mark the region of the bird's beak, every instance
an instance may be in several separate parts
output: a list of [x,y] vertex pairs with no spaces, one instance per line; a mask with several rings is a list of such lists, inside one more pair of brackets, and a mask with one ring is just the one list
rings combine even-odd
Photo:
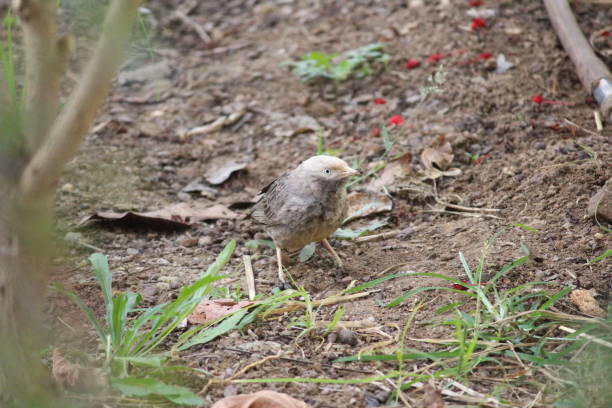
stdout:
[[343,178],[347,178],[353,176],[359,175],[361,174],[360,171],[348,167],[342,172]]

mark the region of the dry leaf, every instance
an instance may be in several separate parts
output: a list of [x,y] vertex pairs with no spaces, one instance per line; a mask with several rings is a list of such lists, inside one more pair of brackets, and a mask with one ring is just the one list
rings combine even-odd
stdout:
[[420,157],[424,169],[419,172],[419,177],[421,180],[430,179],[436,179],[443,176],[452,177],[462,174],[461,170],[457,168],[448,168],[454,157],[450,143],[446,141],[444,136],[439,136],[431,147],[424,149]]
[[349,208],[348,212],[348,216],[345,222],[362,217],[366,217],[375,214],[391,211],[393,206],[393,202],[389,196],[385,194],[373,192],[353,192],[348,195]]
[[570,300],[577,306],[580,311],[584,313],[592,316],[603,317],[605,316],[605,312],[599,305],[589,290],[577,289],[572,291],[570,295]]
[[308,408],[309,406],[304,402],[296,399],[286,394],[268,390],[264,390],[252,394],[238,395],[225,398],[215,403],[211,408]]
[[171,205],[162,209],[148,212],[98,212],[83,219],[80,223],[80,225],[91,222],[95,222],[114,225],[131,228],[174,229],[185,229],[196,223],[207,220],[226,219],[236,219],[243,218],[243,215],[233,212],[226,207],[219,204],[211,206],[203,203],[196,203],[182,203]]
[[434,144],[434,146],[426,148],[421,154],[421,161],[426,169],[434,167],[440,170],[446,170],[451,163],[454,157],[450,143],[446,141],[444,137],[440,136]]
[[410,173],[402,163],[401,161],[394,161],[387,164],[387,165],[376,179],[375,179],[368,185],[367,190],[377,192],[382,191],[384,187],[388,187],[398,183],[398,181],[408,176]]
[[243,308],[248,307],[254,303],[250,301],[244,301],[236,302],[230,299],[224,299],[210,300],[206,299],[201,301],[192,314],[188,316],[187,321],[192,324],[203,324],[211,322],[221,317],[225,316]]
[[218,185],[222,183],[228,179],[234,172],[244,169],[247,165],[247,163],[243,161],[237,161],[231,158],[221,158],[214,161],[210,168],[208,170],[205,175],[207,182],[214,185]]
[[587,210],[587,215],[590,217],[594,217],[598,220],[612,222],[612,177],[604,185],[596,194],[592,196],[588,203]]
[[444,401],[440,392],[437,388],[429,384],[428,383],[425,387],[424,386],[425,390],[423,398],[420,402],[419,407],[424,408],[446,408],[447,406]]
[[57,348],[53,350],[52,361],[52,375],[55,381],[61,386],[67,386],[74,387],[79,380],[81,368],[79,365],[72,363],[67,360],[62,356]]
[[246,106],[239,106],[236,111],[224,116],[219,117],[211,123],[201,126],[196,127],[191,129],[185,133],[179,135],[179,138],[191,137],[204,135],[212,133],[224,127],[232,124],[238,121],[246,112]]

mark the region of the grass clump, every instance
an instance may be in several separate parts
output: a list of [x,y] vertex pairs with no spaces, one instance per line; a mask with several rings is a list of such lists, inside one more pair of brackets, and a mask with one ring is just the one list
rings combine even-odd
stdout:
[[390,56],[384,52],[384,45],[380,43],[374,43],[363,47],[348,51],[342,54],[336,53],[329,54],[324,52],[318,51],[311,52],[303,56],[299,61],[287,64],[292,67],[292,72],[306,82],[317,79],[329,79],[340,82],[348,79],[352,77],[361,78],[365,77],[385,66],[390,61]]
[[[447,285],[416,288],[387,303],[386,307],[395,307],[418,294],[430,291],[451,291],[464,298],[438,309],[437,314],[451,317],[431,320],[425,324],[451,327],[453,335],[446,339],[411,339],[409,348],[405,346],[406,330],[413,323],[410,317],[395,353],[358,355],[339,358],[337,362],[366,361],[380,361],[395,362],[398,382],[393,395],[395,399],[403,399],[403,391],[430,381],[440,381],[443,386],[460,388],[479,377],[495,379],[507,389],[511,386],[545,388],[536,378],[556,378],[550,372],[566,366],[572,357],[586,342],[579,334],[600,326],[601,322],[551,310],[572,288],[549,289],[546,282],[530,282],[507,289],[498,287],[496,283],[503,277],[529,260],[529,250],[522,244],[524,255],[494,273],[486,273],[485,262],[490,249],[499,233],[485,243],[482,253],[475,268],[471,267],[463,254],[459,254],[460,262],[468,279],[464,281],[443,274],[410,272],[391,275],[389,279],[407,276],[424,276],[435,277],[447,282]],[[562,325],[578,324],[587,321],[590,325],[569,335],[558,328]],[[482,397],[482,403],[494,403],[503,406],[514,406],[513,402],[490,396]],[[418,347],[419,343],[428,345],[425,351]],[[413,361],[412,369],[408,369],[407,361]],[[386,278],[378,278],[376,284],[383,282]],[[430,351],[432,345],[438,345],[435,351]],[[562,405],[574,407],[587,405]],[[417,369],[417,360],[422,365]],[[544,375],[535,377],[536,372]]]

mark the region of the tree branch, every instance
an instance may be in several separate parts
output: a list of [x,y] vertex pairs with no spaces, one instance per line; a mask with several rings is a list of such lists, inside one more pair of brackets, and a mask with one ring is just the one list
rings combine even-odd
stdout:
[[[110,88],[112,80],[121,62],[125,45],[130,36],[131,28],[142,0],[113,0],[108,9],[102,34],[94,52],[83,72],[81,79],[51,129],[47,138],[25,169],[20,182],[20,188],[23,198],[35,200],[52,194],[61,174],[63,165],[75,155],[81,142],[86,135],[94,119],[96,113],[102,104]],[[48,2],[56,2],[52,0],[42,0]]]
[[31,156],[40,147],[47,135],[48,130],[55,119],[59,108],[59,92],[62,78],[70,51],[70,41],[63,39],[58,40],[57,33],[57,2],[46,0],[13,0],[13,9],[20,18],[23,26],[26,70],[25,75],[25,95],[24,126],[26,149]]

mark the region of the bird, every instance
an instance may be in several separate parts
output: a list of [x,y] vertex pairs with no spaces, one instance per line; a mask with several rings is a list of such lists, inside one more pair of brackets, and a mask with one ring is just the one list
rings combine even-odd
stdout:
[[278,275],[281,285],[286,286],[282,263],[282,250],[294,252],[313,242],[320,242],[329,253],[339,267],[343,266],[342,261],[326,239],[343,223],[348,211],[348,204],[345,184],[350,177],[359,174],[359,171],[352,168],[342,159],[326,155],[316,155],[305,160],[294,169],[280,176],[261,190],[256,199],[251,215],[255,222],[261,223],[275,244],[278,270]]

